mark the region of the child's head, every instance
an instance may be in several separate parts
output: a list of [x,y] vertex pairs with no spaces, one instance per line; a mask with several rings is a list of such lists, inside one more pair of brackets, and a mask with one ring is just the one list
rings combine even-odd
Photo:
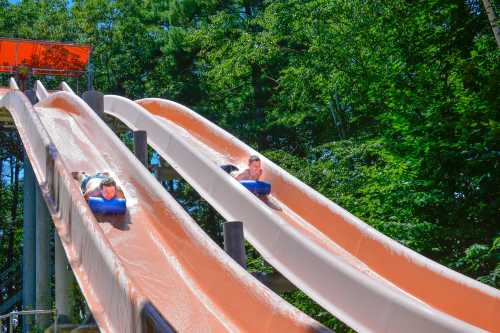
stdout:
[[261,168],[261,162],[259,157],[255,155],[251,155],[248,162],[249,168],[251,174],[258,174]]
[[101,194],[104,199],[109,200],[113,199],[116,195],[116,183],[112,178],[108,177],[108,178],[103,179],[100,184]]

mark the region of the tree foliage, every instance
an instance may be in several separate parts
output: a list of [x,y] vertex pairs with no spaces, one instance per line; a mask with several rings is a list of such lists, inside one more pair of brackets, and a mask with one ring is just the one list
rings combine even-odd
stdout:
[[[498,287],[499,264],[500,160],[500,54],[480,0],[381,1],[339,0],[210,0],[130,1],[78,0],[70,2],[59,0],[26,0],[15,4],[0,0],[0,33],[4,36],[41,39],[68,40],[91,43],[94,48],[92,60],[96,72],[94,85],[103,91],[137,98],[152,96],[167,98],[185,104],[260,150],[300,179],[386,234],[417,251],[474,278]],[[219,219],[210,208],[186,187],[180,200],[205,226]],[[305,301],[299,294],[288,298],[300,308]],[[311,313],[327,324],[330,319],[314,309]],[[217,227],[209,231],[216,239]]]

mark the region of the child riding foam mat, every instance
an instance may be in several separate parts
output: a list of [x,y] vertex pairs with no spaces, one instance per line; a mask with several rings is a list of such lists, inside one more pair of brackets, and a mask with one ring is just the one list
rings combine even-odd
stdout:
[[[248,162],[248,168],[238,174],[234,175],[234,176],[240,183],[242,185],[255,195],[271,208],[277,210],[281,210],[281,208],[267,196],[271,193],[271,184],[267,182],[259,180],[263,172],[261,168],[261,162],[259,157],[255,155],[250,155]],[[227,165],[222,165],[221,168],[228,173],[231,174],[239,170],[236,166],[229,164]]]
[[256,180],[240,180],[240,184],[241,184],[248,189],[248,190],[257,195],[269,195],[271,191],[271,184],[267,183],[267,182]]
[[73,173],[74,178],[79,181],[84,198],[86,199],[92,211],[96,214],[124,214],[126,211],[126,201],[123,192],[108,172],[102,172],[91,175],[89,175],[84,172],[78,173]]

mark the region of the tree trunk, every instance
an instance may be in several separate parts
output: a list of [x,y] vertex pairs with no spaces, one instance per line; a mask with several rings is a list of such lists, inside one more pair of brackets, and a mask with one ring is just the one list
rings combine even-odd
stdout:
[[497,23],[497,20],[494,8],[493,7],[490,0],[483,0],[483,4],[489,20],[489,22],[496,40],[498,48],[500,48],[500,29]]

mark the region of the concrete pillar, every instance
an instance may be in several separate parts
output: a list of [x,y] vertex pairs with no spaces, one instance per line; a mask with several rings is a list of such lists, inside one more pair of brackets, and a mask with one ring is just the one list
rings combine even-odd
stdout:
[[[36,196],[36,309],[41,310],[48,310],[51,308],[50,281],[50,226],[50,215],[39,187],[37,185]],[[37,319],[37,325],[43,329],[49,326],[51,320],[50,316],[44,315],[40,315]]]
[[[34,173],[30,162],[25,152],[24,163],[24,183],[23,206],[24,215],[23,216],[23,254],[22,275],[23,283],[22,297],[23,309],[34,309],[35,303],[35,288],[36,254],[35,250],[36,244],[35,236],[36,228],[36,206],[35,202],[36,192],[36,182]],[[30,329],[31,320],[27,320],[27,317],[23,317],[23,331],[26,332]]]
[[134,142],[134,153],[138,160],[147,168],[148,166],[148,162],[147,141],[147,135],[146,131],[142,130],[138,130],[133,132]]
[[74,278],[60,239],[56,231],[54,236],[55,242],[55,289],[56,307],[61,323],[68,322],[71,316],[72,304],[70,295],[70,291]]
[[243,223],[239,221],[231,221],[223,223],[224,246],[224,250],[239,264],[246,269],[246,254],[244,244],[244,238]]
[[103,99],[104,95],[101,92],[93,90],[91,90],[83,93],[82,98],[99,116],[99,117],[103,118],[104,114],[104,103]]

